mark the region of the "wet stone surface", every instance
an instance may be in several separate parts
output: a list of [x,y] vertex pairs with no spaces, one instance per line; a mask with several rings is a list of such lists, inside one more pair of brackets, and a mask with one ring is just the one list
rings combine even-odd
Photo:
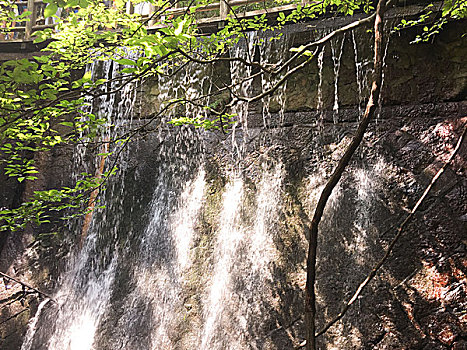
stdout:
[[[97,216],[103,223],[105,233],[99,243],[108,250],[114,233],[122,255],[106,308],[98,325],[95,343],[98,350],[146,348],[170,349],[152,334],[158,323],[169,322],[165,336],[173,349],[187,350],[202,344],[205,320],[214,314],[219,324],[208,338],[216,349],[246,349],[289,350],[298,346],[304,338],[303,307],[307,227],[322,186],[331,173],[356,129],[360,107],[355,103],[366,98],[367,86],[358,95],[354,40],[349,34],[344,40],[338,84],[340,105],[338,111],[333,110],[335,84],[332,51],[328,46],[323,54],[322,91],[323,110],[316,111],[320,68],[314,63],[292,78],[283,92],[283,100],[271,101],[269,121],[265,128],[261,105],[251,106],[247,128],[237,128],[235,136],[214,132],[197,134],[192,130],[150,133],[134,144],[127,161],[124,176],[112,185],[107,199],[111,205]],[[407,37],[392,37],[388,47],[382,109],[378,120],[371,124],[365,139],[331,198],[320,227],[317,292],[319,328],[336,315],[387,248],[401,223],[454,146],[466,121],[467,103],[465,99],[466,73],[462,58],[466,56],[466,47],[456,37],[460,27],[450,25],[433,45],[408,45]],[[462,149],[396,245],[390,259],[343,319],[318,340],[320,349],[465,349],[467,336],[467,218],[467,145]],[[170,248],[175,241],[159,234],[167,227],[155,225],[153,240],[144,241],[138,233],[147,232],[159,200],[177,211],[176,200],[200,163],[205,164],[206,182],[189,255],[193,260],[183,279],[173,284],[176,257]],[[2,266],[52,291],[63,265],[49,259],[59,256],[59,244],[52,242],[48,250],[49,258],[34,254],[26,257],[25,244],[41,230],[32,228],[21,236],[9,236],[1,252]],[[231,273],[231,290],[223,312],[217,313],[209,309],[209,286],[223,256],[236,256],[228,268]],[[235,243],[236,254],[219,248],[223,225],[229,221],[224,197],[233,192],[234,169],[241,169],[242,194],[238,210],[232,216],[232,233],[244,238]],[[264,232],[255,226],[261,215],[271,239],[262,244],[275,253],[261,268],[262,274],[253,274],[247,241],[254,232]],[[19,349],[28,316],[5,322],[20,309],[17,304],[1,313],[1,348]],[[45,179],[40,185],[50,189],[69,180],[63,169],[70,166],[70,150],[58,150],[44,162]],[[157,112],[163,90],[159,82],[148,82],[140,91],[136,116],[144,120]],[[273,174],[279,164],[281,179],[267,191],[278,196],[262,210],[260,195],[266,174]],[[358,63],[369,60],[371,48],[363,33],[356,31]],[[286,36],[298,45],[317,33],[296,31],[296,26]],[[213,67],[217,78],[231,82],[229,66]],[[141,271],[154,273],[141,285],[135,276]],[[14,196],[9,188],[2,200],[8,205]],[[176,307],[167,312],[165,300],[174,300]],[[160,312],[162,307],[171,318],[168,322]],[[141,250],[145,241],[151,249]],[[113,209],[121,216],[110,217]],[[77,243],[79,232],[71,235]],[[160,215],[171,216],[165,209]],[[225,103],[230,96],[221,96]]]

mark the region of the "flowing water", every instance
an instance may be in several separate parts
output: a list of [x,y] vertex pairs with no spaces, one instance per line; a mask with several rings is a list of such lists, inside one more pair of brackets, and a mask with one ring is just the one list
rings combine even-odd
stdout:
[[332,60],[334,65],[334,93],[333,116],[333,122],[336,123],[338,122],[339,103],[338,99],[339,97],[338,90],[339,70],[340,72],[341,61],[343,50],[345,39],[345,32],[341,39],[332,40],[331,43]]
[[358,46],[355,37],[355,31],[352,31],[351,33],[354,52],[355,67],[356,75],[356,79],[358,91],[358,103],[359,115],[363,114],[362,113],[362,109],[363,95],[362,97],[363,89],[363,80],[362,67],[363,63],[359,61],[358,48]]
[[323,71],[324,57],[326,46],[327,45],[324,45],[319,53],[317,60],[318,68],[318,72],[319,80],[317,88],[317,104],[316,108],[320,113],[320,124],[322,127],[323,121],[324,123],[323,117],[324,119],[323,110]]
[[[251,75],[252,70],[251,66],[244,66],[239,62],[235,61],[231,61],[230,66],[232,86],[232,97],[235,101],[232,112],[235,116],[233,121],[234,123],[232,129],[231,138],[233,154],[233,158],[237,160],[243,159],[245,152],[245,141],[248,137],[248,119],[245,117],[248,115],[249,105],[247,101],[241,99],[250,96],[253,79],[245,79]],[[245,37],[231,51],[231,57],[246,57],[247,60],[252,61],[254,57],[255,49],[257,42],[256,32],[249,32],[244,34]]]
[[[282,125],[284,121],[284,113],[286,101],[287,79],[284,83],[278,86],[274,94],[263,97],[262,102],[262,107],[263,125],[267,128],[273,126]],[[285,34],[278,38],[271,40],[271,38],[266,35],[261,38],[263,40],[263,44],[258,46],[259,58],[259,62],[265,63],[271,61],[279,64],[286,61],[288,50],[289,52],[290,40],[289,35]],[[287,68],[283,73],[273,78],[263,75],[261,77],[261,87],[260,92],[265,93],[278,84],[279,81],[288,70]]]
[[[388,33],[386,38],[384,39],[386,40],[382,61],[382,75],[380,92],[378,100],[378,109],[376,117],[376,121],[378,121],[381,117],[381,113],[383,105],[383,99],[384,87],[385,79],[386,61],[390,42],[390,38],[391,32],[387,30],[383,29]],[[385,22],[384,27],[385,29],[387,25]]]
[[[131,194],[134,178],[138,178],[138,169],[133,175],[130,155],[139,142],[127,147],[122,154],[122,168],[117,176],[110,180],[106,194],[98,198],[107,206],[102,209],[95,209],[89,227],[82,231],[75,225],[70,224],[69,229],[81,232],[82,247],[71,254],[69,264],[54,298],[58,302],[43,301],[34,316],[31,320],[21,350],[161,349],[178,349],[184,324],[192,322],[193,333],[190,340],[202,349],[237,349],[248,348],[248,344],[259,335],[247,329],[262,317],[262,301],[258,291],[266,291],[272,280],[270,265],[275,255],[273,222],[279,211],[278,205],[284,173],[280,162],[273,166],[263,165],[258,190],[252,203],[245,203],[247,189],[238,166],[229,175],[222,199],[219,223],[212,239],[213,252],[208,275],[200,278],[207,282],[197,292],[200,298],[195,322],[191,320],[190,312],[195,306],[187,303],[181,291],[193,288],[189,278],[195,272],[193,262],[200,236],[198,225],[205,200],[208,185],[204,168],[200,133],[188,127],[161,130],[155,137],[157,145],[154,178],[147,182],[152,193],[149,204]],[[131,123],[137,86],[129,84],[117,97],[113,94],[88,101],[92,112],[109,120],[103,137],[104,141],[126,133],[141,122]],[[181,73],[179,84],[169,84],[163,79],[158,80],[159,98],[163,100],[170,96],[197,98],[204,90],[205,80],[211,75],[202,67],[193,65]],[[236,107],[237,121],[232,134],[234,155],[240,162],[244,154],[244,147],[247,130],[248,103],[239,102]],[[100,75],[107,79],[114,77],[120,67],[108,61],[90,67],[93,77]],[[90,152],[83,146],[78,146],[75,153],[75,162],[83,165]],[[238,46],[236,54],[254,53],[254,39],[251,34],[247,46]],[[238,84],[235,91],[246,96],[250,91],[251,82]],[[205,113],[202,109],[186,107],[185,114],[195,116]],[[241,214],[252,209],[256,218],[253,225]],[[244,139],[237,139],[234,132],[241,127]],[[246,75],[233,73],[232,82],[242,79]],[[98,168],[101,161],[98,156],[90,169]],[[232,71],[238,71],[234,64]],[[167,111],[168,117],[174,111]]]
[[367,97],[367,91],[369,83],[368,78],[372,75],[368,73],[371,71],[372,61],[370,57],[365,57],[362,53],[359,52],[359,46],[362,46],[358,43],[358,39],[357,37],[358,33],[356,30],[352,30],[351,34],[354,53],[356,80],[358,92],[358,102],[359,116],[361,116],[364,109],[363,108],[365,101]]
[[[266,349],[276,331],[282,329],[285,334],[274,349],[295,347],[302,341],[297,332],[286,327],[300,310],[303,285],[304,237],[297,234],[294,241],[281,235],[281,230],[299,232],[302,225],[298,217],[286,224],[284,217],[290,214],[284,202],[286,187],[291,188],[287,168],[280,155],[269,156],[261,150],[281,148],[271,139],[260,139],[261,156],[251,156],[249,147],[254,132],[249,130],[247,116],[255,108],[263,113],[264,129],[283,124],[287,85],[281,85],[275,97],[264,97],[259,108],[239,99],[234,108],[234,123],[230,135],[216,134],[219,140],[210,144],[226,150],[230,157],[211,156],[219,150],[207,149],[205,132],[189,127],[170,127],[163,122],[178,114],[194,117],[207,117],[206,110],[195,105],[186,104],[178,109],[168,109],[158,117],[161,121],[134,120],[132,115],[140,113],[136,107],[138,86],[129,84],[117,95],[105,95],[89,102],[91,111],[108,120],[102,141],[124,135],[134,128],[143,125],[153,129],[153,133],[128,145],[121,154],[119,173],[109,181],[106,192],[98,197],[106,208],[95,208],[86,230],[76,223],[68,225],[78,248],[70,254],[68,267],[62,276],[53,301],[43,300],[29,325],[21,350],[110,350],[125,349],[184,350],[188,349],[215,350]],[[174,78],[159,77],[152,87],[158,98],[151,101],[156,111],[164,109],[164,102],[171,98],[196,99],[212,90],[212,66],[191,64]],[[264,39],[258,32],[246,33],[246,39],[231,50],[231,55],[252,58],[257,55],[262,63],[271,58],[275,61],[284,61],[289,53],[288,38],[274,44],[256,45]],[[233,99],[270,89],[276,81],[261,80],[259,90],[252,79],[244,79],[254,72],[232,60],[229,67]],[[331,43],[334,78],[334,119],[336,123],[339,104],[337,88],[345,37]],[[119,67],[109,61],[90,67],[93,77],[115,78]],[[323,86],[324,46],[318,54],[317,110],[323,111]],[[359,100],[364,89],[362,66],[353,36]],[[326,175],[317,170],[306,198],[316,196]],[[83,146],[78,146],[74,158],[80,169],[93,154]],[[362,201],[366,201],[370,176],[363,171],[357,175],[363,187],[357,194]],[[103,167],[103,158],[95,157],[88,171],[110,167],[111,157]],[[369,222],[369,206],[358,212],[359,222]],[[338,187],[330,206],[337,206],[343,192]],[[294,276],[285,278],[284,266],[290,266]],[[246,176],[246,162],[250,167],[251,179]],[[286,282],[276,280],[278,275]],[[119,86],[106,86],[113,90]]]
[[216,236],[215,248],[216,256],[214,263],[213,273],[206,296],[205,305],[206,320],[202,331],[201,342],[201,349],[237,349],[256,348],[253,344],[254,337],[249,329],[261,319],[266,295],[273,281],[271,266],[275,256],[274,233],[274,222],[277,218],[279,211],[278,203],[281,192],[281,187],[284,174],[282,166],[278,163],[275,168],[268,170],[264,169],[256,199],[257,205],[254,215],[255,221],[253,226],[247,227],[241,216],[242,207],[242,200],[245,195],[245,185],[240,178],[234,177],[228,185],[222,200],[223,206],[221,215],[223,219]]
[[[116,244],[117,228],[122,218],[118,215],[107,216],[103,210],[101,220],[90,223],[90,227],[86,225],[86,218],[81,231],[77,228],[76,224],[71,223],[69,228],[79,232],[82,248],[77,252],[72,253],[67,272],[63,275],[61,284],[54,298],[56,301],[51,308],[42,312],[42,306],[38,309],[37,314],[30,322],[29,329],[22,347],[23,350],[36,349],[91,349],[93,341],[98,325],[110,299],[112,286],[115,276],[119,254]],[[102,95],[97,101],[88,101],[90,105],[97,105],[99,109],[97,113],[98,117],[107,119],[101,140],[106,148],[111,132],[113,137],[117,138],[131,126],[131,117],[127,111],[134,104],[135,92],[134,86],[130,85],[123,88],[119,94]],[[109,61],[89,67],[93,77],[100,76],[103,72],[106,79],[113,79],[119,67]],[[87,151],[83,144],[79,144],[75,149],[74,158],[76,168],[82,169],[81,165],[85,165],[85,158]],[[85,166],[85,170],[94,168],[99,169],[104,160],[100,157],[96,157],[96,164]],[[111,191],[116,196],[123,196],[124,189],[112,184]],[[109,209],[117,212],[121,210],[117,201],[109,204]],[[121,171],[124,171],[125,162],[120,162]],[[95,175],[100,176],[104,169],[102,167]],[[75,180],[79,179],[80,174],[74,174]],[[117,88],[107,86],[103,89]],[[93,111],[93,107],[89,106],[89,111]],[[41,326],[45,324],[46,328]]]

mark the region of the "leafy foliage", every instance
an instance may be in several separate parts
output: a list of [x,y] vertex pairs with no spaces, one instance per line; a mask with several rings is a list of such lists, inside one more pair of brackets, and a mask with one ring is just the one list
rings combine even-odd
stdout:
[[443,2],[440,8],[437,8],[433,3],[426,6],[423,13],[418,18],[410,20],[402,19],[400,24],[396,26],[395,31],[399,31],[399,30],[412,27],[423,26],[422,32],[414,39],[413,43],[427,42],[432,39],[439,33],[449,20],[459,20],[467,18],[467,0],[456,0],[458,1],[449,0]]

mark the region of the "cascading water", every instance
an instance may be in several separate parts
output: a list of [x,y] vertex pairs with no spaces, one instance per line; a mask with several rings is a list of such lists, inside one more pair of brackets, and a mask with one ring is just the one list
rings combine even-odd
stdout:
[[[338,89],[339,70],[340,70],[342,54],[345,40],[345,32],[341,39],[337,40],[332,40],[331,43],[332,60],[334,65],[334,93],[333,116],[333,122],[336,123],[338,122],[339,103],[338,98],[339,98]],[[339,43],[340,40],[340,45]]]
[[[201,343],[201,349],[217,348],[227,345],[229,340],[224,338],[225,333],[215,334],[219,331],[218,327],[227,322],[230,318],[225,310],[230,296],[232,292],[231,288],[231,269],[233,261],[237,254],[238,246],[244,238],[245,233],[239,222],[239,212],[243,191],[243,184],[241,179],[234,179],[233,183],[231,183],[224,194],[223,203],[223,208],[221,214],[223,220],[220,227],[215,248],[219,255],[215,262],[214,273],[205,303],[206,322],[203,328]],[[220,319],[225,315],[227,319]]]
[[256,208],[254,212],[255,223],[248,228],[241,217],[241,212],[245,209],[242,203],[245,193],[245,186],[241,178],[234,178],[228,185],[223,197],[222,221],[216,236],[214,269],[204,304],[206,317],[201,338],[201,349],[261,349],[260,345],[255,346],[255,338],[261,333],[259,329],[253,329],[262,323],[258,321],[263,317],[265,295],[272,294],[271,286],[273,281],[271,266],[275,256],[274,233],[274,222],[277,218],[280,209],[278,205],[284,173],[281,165],[277,164],[272,170],[264,169],[256,198]]
[[46,305],[47,303],[51,301],[48,297],[39,304],[39,305],[35,315],[34,317],[30,319],[23,343],[21,349],[31,349],[33,338],[34,340],[34,335],[36,331],[37,323],[41,315],[43,309]]
[[[212,276],[208,277],[208,284],[202,300],[203,310],[203,324],[200,331],[199,346],[202,350],[213,349],[262,349],[262,340],[258,338],[264,331],[262,321],[264,309],[265,295],[272,294],[272,264],[276,248],[273,239],[275,234],[274,221],[278,217],[281,189],[284,172],[280,162],[273,167],[264,165],[253,205],[249,203],[247,197],[249,192],[240,168],[244,166],[246,145],[249,140],[247,120],[249,109],[248,103],[239,103],[235,110],[241,123],[243,139],[239,140],[235,137],[235,128],[232,137],[233,146],[236,151],[236,163],[241,165],[228,174],[229,181],[222,197],[222,208],[219,215],[220,222],[215,234],[213,246]],[[246,55],[253,59],[255,50],[259,50],[260,62],[266,62],[272,52],[256,44],[262,40],[256,33],[248,33],[249,42],[240,44],[231,51],[233,55]],[[237,63],[231,63],[232,84],[238,83],[237,93],[246,97],[252,88],[252,81],[242,82],[251,73],[251,69],[240,71]],[[266,97],[263,102],[263,114],[271,115],[269,111],[270,98]],[[285,96],[285,85],[279,89],[279,105],[283,107]],[[273,83],[262,80],[260,92],[269,89]],[[277,59],[284,58],[287,53],[287,47],[283,46],[281,52],[276,52]],[[254,224],[244,214],[249,211],[254,211]]]
[[[276,92],[272,95],[266,95],[262,100],[262,109],[263,123],[264,127],[278,126],[284,123],[284,114],[286,99],[287,79],[283,84],[277,87]],[[259,53],[259,61],[262,63],[271,62],[277,62],[278,66],[284,62],[285,62],[289,49],[289,36],[285,34],[279,38],[275,38],[267,35],[261,38],[263,45],[258,45],[257,49]],[[273,79],[264,75],[261,75],[261,88],[259,92],[263,93],[269,90],[279,82],[287,70]],[[278,112],[279,118],[273,117],[273,112]]]
[[[243,159],[245,152],[245,141],[248,136],[248,122],[247,118],[249,106],[249,103],[238,99],[237,96],[244,97],[249,96],[253,79],[244,79],[251,75],[252,70],[250,66],[245,67],[241,66],[241,63],[236,61],[231,61],[230,65],[231,77],[233,84],[232,88],[233,98],[237,100],[233,108],[233,113],[236,114],[236,120],[233,125],[231,138],[232,148],[235,152],[234,157],[236,159]],[[244,40],[240,41],[240,44],[235,46],[231,51],[232,57],[246,57],[251,60],[253,59],[255,47],[257,43],[256,32],[249,32],[244,35]],[[241,127],[241,137],[238,137],[238,132],[236,131]]]
[[129,293],[125,295],[121,308],[116,327],[126,331],[111,336],[113,342],[118,343],[111,348],[132,348],[143,346],[152,349],[173,349],[173,331],[183,314],[183,300],[180,293],[183,287],[183,275],[190,266],[190,253],[195,233],[194,226],[201,205],[205,184],[205,177],[204,170],[200,169],[195,179],[187,181],[178,199],[174,198],[169,186],[170,180],[164,177],[169,174],[162,174],[158,179],[159,184],[155,190],[149,212],[151,217],[146,229],[141,233],[136,251],[131,252],[131,258],[135,259],[130,268],[132,277],[130,282],[131,286]]
[[[258,140],[260,157],[255,158],[249,153],[253,138],[272,126],[283,126],[287,85],[278,88],[278,97],[264,97],[261,108],[264,124],[254,131],[248,131],[248,115],[254,107],[240,100],[235,106],[236,120],[230,135],[218,133],[216,147],[227,149],[228,156],[211,156],[219,150],[206,149],[204,132],[188,127],[171,127],[164,122],[176,114],[207,117],[207,110],[189,104],[165,111],[158,121],[132,120],[137,88],[130,84],[123,89],[120,97],[109,95],[90,102],[98,109],[95,114],[109,117],[109,131],[103,138],[111,139],[141,125],[150,125],[156,132],[133,143],[121,157],[121,173],[109,182],[107,191],[101,198],[107,208],[95,210],[92,221],[83,238],[82,248],[73,256],[55,297],[59,304],[44,301],[30,323],[22,350],[107,350],[128,349],[183,350],[199,348],[203,350],[289,349],[303,341],[286,326],[301,313],[303,281],[304,235],[297,234],[297,243],[281,236],[281,232],[303,226],[302,222],[284,223],[284,218],[296,209],[285,209],[285,187],[290,188],[289,169],[276,149],[281,148],[271,136],[286,132],[269,133]],[[164,101],[174,98],[195,99],[211,90],[212,66],[189,64],[173,78],[158,77],[151,89],[157,92],[157,101],[152,101],[155,109],[164,108]],[[256,46],[262,35],[252,32],[230,51],[233,56],[253,57],[258,54],[260,62],[285,60],[289,53],[289,37],[272,45]],[[246,96],[269,89],[275,82],[260,78],[261,88],[257,90],[252,79],[244,79],[253,73],[252,67],[240,68],[239,62],[231,61],[230,68],[233,95]],[[334,119],[338,112],[339,104],[337,88],[344,42],[343,38],[331,43],[334,78]],[[324,125],[323,97],[325,45],[318,53],[317,107]],[[118,73],[118,65],[109,61],[92,67],[94,77],[100,74],[109,80]],[[359,100],[364,90],[363,62],[358,54],[353,33]],[[323,169],[314,169],[316,182],[304,197],[317,194],[325,176]],[[345,194],[338,187],[331,201],[331,212]],[[272,346],[272,333],[288,328],[276,347]],[[367,225],[369,206],[358,211],[358,220]],[[90,155],[81,147],[75,154],[80,163]],[[359,199],[367,201],[368,185],[358,192]],[[356,234],[353,250],[358,251],[363,236]],[[293,276],[281,285],[276,281],[277,274],[284,278],[286,274]],[[361,184],[370,175],[358,172]],[[70,226],[70,230],[82,233],[82,229]],[[271,122],[271,117],[277,115],[279,119]],[[99,168],[98,161],[91,169]]]
[[317,61],[318,67],[318,72],[319,80],[317,88],[317,104],[316,108],[320,113],[320,124],[322,127],[324,115],[323,114],[323,98],[322,94],[323,88],[323,69],[324,57],[326,46],[324,44],[321,50],[318,55]]
[[[188,128],[168,129],[162,126],[157,137],[159,142],[157,168],[153,184],[152,198],[144,215],[137,218],[146,224],[127,224],[136,216],[137,209],[127,205],[130,164],[109,185],[105,197],[106,208],[95,211],[93,220],[86,233],[82,248],[73,260],[55,297],[59,304],[47,308],[42,304],[30,325],[30,330],[23,344],[23,350],[48,349],[60,350],[65,349],[176,349],[181,338],[177,332],[189,312],[182,291],[190,287],[194,244],[197,240],[197,224],[204,201],[206,184],[206,174],[203,168],[197,133]],[[260,333],[251,333],[251,325],[258,323],[262,316],[261,298],[257,291],[266,291],[271,279],[270,265],[274,255],[273,232],[269,232],[278,213],[278,204],[283,174],[283,167],[278,163],[275,168],[265,166],[254,205],[245,203],[245,183],[238,166],[232,174],[224,194],[219,226],[213,237],[212,275],[207,278],[207,286],[197,292],[202,296],[198,310],[198,333],[193,333],[193,342],[203,349],[246,348]],[[210,75],[203,68],[192,64],[182,75],[179,87],[160,78],[157,84],[161,100],[171,95],[195,98],[203,92],[204,79]],[[91,104],[99,106],[98,116],[112,116],[119,134],[124,134],[123,125],[131,119],[131,111],[134,101],[134,87],[119,99],[103,97]],[[240,103],[236,110],[245,138],[247,134],[246,117],[249,105]],[[115,63],[105,62],[101,67],[107,80],[118,72]],[[234,147],[239,165],[243,156],[245,139],[235,140]],[[254,225],[246,223],[242,211],[256,210],[256,219]],[[239,84],[239,93],[247,95],[251,83]],[[186,108],[186,115],[199,115],[204,110]],[[253,54],[254,45],[250,42],[247,50]],[[85,151],[81,149],[79,159],[85,158]],[[229,336],[225,335],[224,326],[231,330]],[[93,73],[100,70],[92,66]],[[244,78],[240,75],[232,80]],[[105,135],[109,139],[115,135]]]
[[[383,97],[385,78],[386,61],[390,42],[390,38],[391,32],[387,36],[383,55],[382,62],[382,71],[381,84],[380,93],[378,99],[378,109],[376,117],[376,122],[377,120],[378,122],[381,117],[381,113],[383,104]],[[388,24],[384,23],[384,28],[386,28]],[[387,30],[384,31],[388,32]]]
[[358,47],[355,36],[355,31],[350,32],[352,36],[352,40],[354,51],[355,68],[356,72],[356,79],[358,90],[358,104],[359,114],[360,116],[362,112],[363,92],[363,76],[362,67],[364,64],[364,62],[359,61],[358,48]]
[[[119,224],[119,216],[106,217],[104,210],[100,221],[93,221],[90,227],[83,228],[81,234],[84,241],[82,248],[75,256],[71,257],[69,270],[65,275],[55,298],[56,302],[52,307],[41,313],[42,308],[38,309],[37,315],[33,320],[21,350],[38,349],[73,349],[80,350],[91,349],[99,322],[106,308],[111,295],[111,289],[115,274],[119,252],[115,245],[116,229]],[[117,137],[131,124],[131,120],[125,112],[134,102],[134,89],[127,86],[121,90],[118,102],[115,94],[101,96],[96,105],[100,107],[96,114],[101,118],[107,118],[108,122],[104,128],[102,140],[104,144],[109,140],[110,124],[113,123],[113,136]],[[90,67],[93,78],[100,74],[100,70],[104,71],[106,79],[111,79],[116,73],[118,69],[111,61],[107,61],[100,65],[94,65]],[[82,163],[86,150],[78,144],[75,154],[75,161]],[[113,202],[109,207],[116,211],[118,203]],[[95,168],[99,169],[100,165],[95,163]],[[120,165],[124,169],[124,162]],[[109,227],[109,223],[115,224]],[[105,244],[110,240],[110,244]]]
[[[186,128],[167,129],[163,127],[156,136],[158,143],[158,160],[156,164],[157,174],[151,183],[154,187],[150,201],[143,210],[147,212],[147,224],[132,229],[126,237],[120,237],[124,247],[119,265],[124,272],[117,276],[113,288],[114,300],[112,309],[107,309],[102,322],[101,333],[95,344],[95,348],[119,349],[126,348],[172,349],[177,339],[176,329],[185,312],[181,291],[185,286],[184,277],[190,268],[192,244],[195,237],[195,223],[201,207],[205,184],[205,174],[201,160],[198,156],[201,145],[198,141],[198,133]],[[182,74],[180,85],[170,84],[161,76],[157,83],[161,101],[171,94],[196,98],[196,92],[201,93],[203,80],[199,79],[195,82],[193,77],[203,76],[204,71],[199,72],[199,67],[193,66]],[[196,116],[200,111],[192,108],[187,115]],[[167,111],[168,118],[175,111]],[[124,264],[130,260],[132,264]],[[112,327],[105,326],[112,323]],[[124,332],[117,332],[118,328]]]

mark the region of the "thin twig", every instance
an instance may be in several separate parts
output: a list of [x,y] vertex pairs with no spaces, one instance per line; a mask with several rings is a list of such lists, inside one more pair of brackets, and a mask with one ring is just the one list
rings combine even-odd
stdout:
[[34,287],[13,277],[6,274],[2,272],[0,272],[0,276],[2,276],[19,284],[31,290],[35,291],[35,292],[48,298],[54,302],[57,303],[51,296],[46,293],[41,291]]
[[360,20],[355,21],[349,24],[331,32],[320,39],[305,45],[291,57],[279,68],[273,74],[278,74],[282,72],[291,62],[298,58],[306,51],[314,47],[319,46],[327,42],[337,35],[342,34],[350,30],[358,27],[364,24],[371,22],[376,16],[376,12],[371,15]]
[[273,334],[281,330],[285,330],[293,326],[299,321],[303,318],[302,317],[301,315],[293,320],[287,325],[281,325],[278,327],[269,331],[266,335],[259,339],[261,341],[262,341],[269,338]]

